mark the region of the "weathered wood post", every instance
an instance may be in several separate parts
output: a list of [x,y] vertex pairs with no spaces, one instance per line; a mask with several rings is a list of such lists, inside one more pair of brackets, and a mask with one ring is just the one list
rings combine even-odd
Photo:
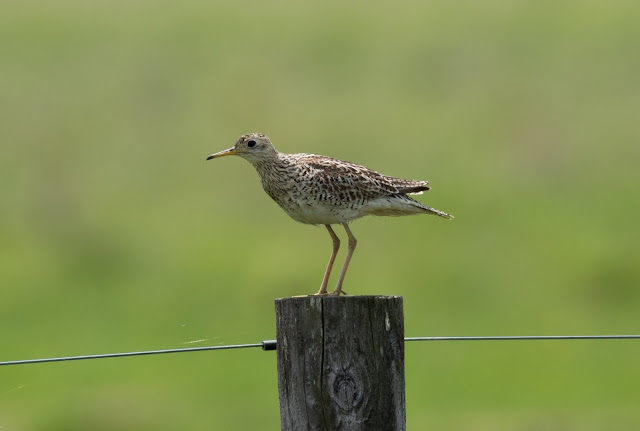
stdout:
[[311,296],[276,299],[277,337],[277,367],[282,431],[316,430],[329,431],[339,430],[396,431],[406,430],[404,362],[404,329],[402,296]]

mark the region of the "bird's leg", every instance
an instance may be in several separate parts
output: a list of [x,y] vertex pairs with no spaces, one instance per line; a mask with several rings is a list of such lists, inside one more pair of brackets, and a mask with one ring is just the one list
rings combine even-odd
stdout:
[[342,223],[347,233],[349,239],[348,246],[348,250],[343,267],[338,280],[335,290],[330,294],[334,295],[347,294],[342,290],[342,286],[346,272],[357,243],[356,239],[349,228],[347,223]]
[[340,246],[340,241],[334,231],[329,224],[325,225],[333,241],[333,250],[327,267],[325,273],[321,286],[320,290],[318,291],[317,295],[327,294],[327,288],[328,282],[334,262]]

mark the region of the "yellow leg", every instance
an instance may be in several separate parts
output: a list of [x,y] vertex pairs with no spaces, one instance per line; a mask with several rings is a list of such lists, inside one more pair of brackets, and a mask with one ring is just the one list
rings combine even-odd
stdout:
[[357,240],[353,235],[347,224],[348,223],[342,223],[346,231],[349,238],[348,249],[344,264],[335,289],[331,294],[334,295],[346,294],[342,289],[344,278],[352,256],[354,251],[357,244]]
[[320,289],[316,295],[320,295],[327,294],[327,288],[328,282],[332,269],[334,262],[340,246],[340,241],[330,225],[326,224],[325,227],[326,227],[333,241],[333,250],[327,267],[323,279]]

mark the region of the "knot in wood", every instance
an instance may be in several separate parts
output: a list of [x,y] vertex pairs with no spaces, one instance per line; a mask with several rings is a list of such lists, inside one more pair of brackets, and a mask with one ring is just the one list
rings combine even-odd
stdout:
[[363,399],[364,389],[361,380],[348,369],[336,372],[334,375],[331,394],[334,401],[342,410],[351,411],[359,407]]

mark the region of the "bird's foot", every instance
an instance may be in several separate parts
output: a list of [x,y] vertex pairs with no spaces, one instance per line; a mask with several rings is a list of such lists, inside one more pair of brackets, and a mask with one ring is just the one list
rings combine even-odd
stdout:
[[313,295],[305,295],[308,296],[340,296],[341,294],[347,296],[349,295],[344,291],[341,289],[337,289],[331,292],[323,291],[325,292],[320,292],[320,291]]

